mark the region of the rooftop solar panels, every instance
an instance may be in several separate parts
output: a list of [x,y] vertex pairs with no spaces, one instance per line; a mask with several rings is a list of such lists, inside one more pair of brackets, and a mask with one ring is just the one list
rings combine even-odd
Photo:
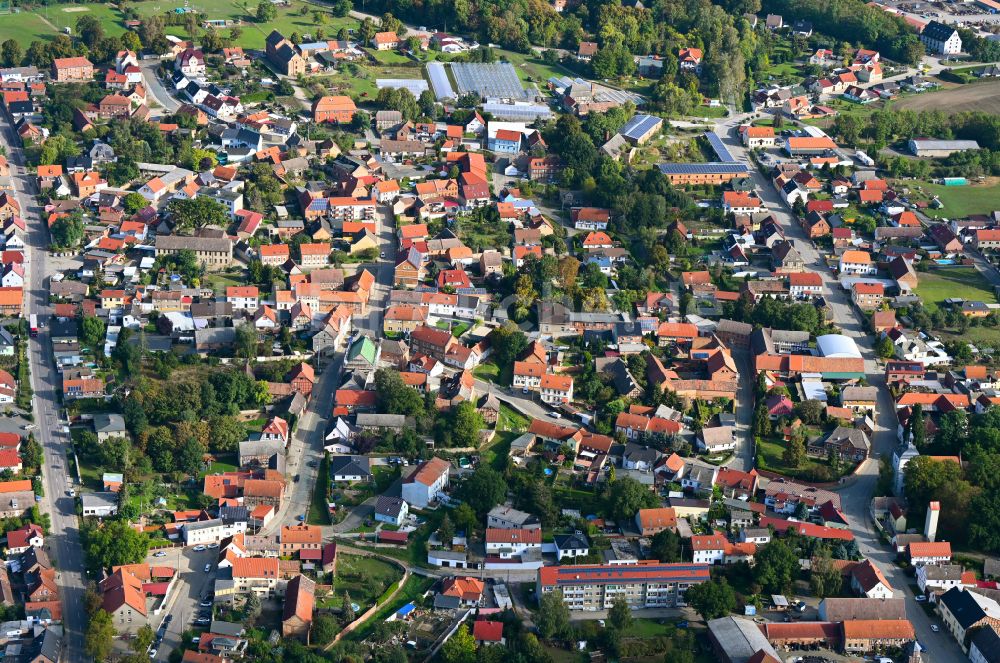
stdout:
[[521,99],[525,97],[525,91],[512,64],[505,62],[497,63],[452,63],[451,66],[459,94],[476,93],[483,97],[490,97],[508,99]]
[[437,100],[440,101],[457,97],[451,82],[448,77],[446,68],[444,64],[439,62],[432,62],[427,64],[427,73],[430,80],[433,91]]
[[731,162],[710,162],[706,163],[663,163],[658,166],[662,174],[701,174],[724,173],[742,174],[750,172],[748,168],[745,164]]
[[638,114],[633,117],[620,129],[618,133],[627,138],[634,140],[639,140],[656,127],[657,125],[662,124],[661,118],[654,116],[643,114]]
[[428,90],[429,86],[426,80],[422,79],[377,79],[376,84],[379,89],[387,88],[406,89],[415,97],[419,97],[422,92]]
[[714,131],[708,131],[705,135],[712,148],[721,162],[735,162],[736,160],[731,154],[719,136]]

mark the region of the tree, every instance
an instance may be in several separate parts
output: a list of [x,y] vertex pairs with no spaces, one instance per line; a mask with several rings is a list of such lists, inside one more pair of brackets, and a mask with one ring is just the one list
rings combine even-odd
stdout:
[[332,617],[326,614],[318,614],[313,620],[310,638],[311,642],[320,645],[324,645],[330,642],[336,635],[339,630],[337,623]]
[[445,642],[441,649],[441,658],[446,663],[474,663],[476,659],[476,642],[467,625],[463,624],[454,635]]
[[352,601],[347,591],[345,591],[342,600],[342,614],[345,624],[349,624],[355,620],[356,616]]
[[97,661],[109,660],[113,645],[113,639],[115,635],[115,628],[110,614],[101,609],[91,616],[85,637],[84,648],[89,657]]
[[450,545],[455,535],[455,528],[453,523],[448,514],[445,514],[438,529],[438,535],[444,545]]
[[820,400],[810,399],[801,402],[795,405],[794,410],[795,415],[799,417],[804,423],[814,425],[820,423],[824,412],[824,405]]
[[682,559],[681,538],[677,533],[671,530],[665,529],[655,534],[651,542],[651,551],[653,556],[660,561],[667,563],[680,562]]
[[753,425],[754,435],[758,437],[765,437],[770,433],[771,427],[769,416],[765,402],[759,400],[754,411],[754,423]]
[[174,198],[168,204],[167,209],[176,226],[181,229],[190,230],[211,226],[226,227],[229,222],[228,212],[225,206],[209,197],[201,196],[194,199],[182,199]]
[[268,0],[262,0],[258,5],[255,14],[255,18],[258,23],[265,23],[273,21],[277,16],[277,11],[273,4]]
[[926,428],[923,413],[923,407],[921,403],[917,403],[912,408],[909,421],[909,426],[913,444],[918,450],[922,450],[926,444]]
[[115,566],[142,562],[148,552],[149,540],[146,534],[136,532],[125,520],[111,520],[100,527],[94,526],[85,530],[85,538],[88,566],[94,572]]
[[766,593],[775,594],[782,594],[790,587],[799,569],[798,557],[794,550],[783,540],[773,538],[770,542],[759,548],[755,556],[754,575],[755,581],[762,586]]
[[104,36],[104,30],[100,20],[93,16],[89,15],[84,15],[76,20],[76,31],[82,41],[89,48],[93,48],[96,43]]
[[608,623],[615,629],[621,632],[627,631],[632,625],[633,622],[632,611],[623,595],[617,595],[613,601],[612,606],[608,614]]
[[613,517],[617,520],[625,521],[634,518],[636,513],[642,508],[655,508],[658,504],[658,500],[655,494],[630,476],[616,480],[610,491],[609,509]]
[[485,425],[483,418],[471,401],[465,401],[452,408],[451,417],[451,437],[452,445],[461,448],[473,448],[478,447],[481,432]]
[[79,214],[71,214],[55,220],[50,227],[50,233],[53,246],[60,248],[71,248],[77,246],[84,237],[84,224],[82,218]]
[[259,595],[255,592],[250,592],[247,596],[244,608],[248,618],[251,621],[255,620],[261,613],[262,609],[262,603]]
[[800,466],[805,456],[805,450],[804,433],[800,427],[794,431],[783,453],[782,459],[786,466],[792,468],[796,468]]
[[143,655],[148,649],[155,639],[155,635],[153,630],[149,624],[144,624],[137,632],[130,644],[132,651]]
[[236,356],[246,359],[251,359],[255,357],[257,353],[258,338],[256,330],[252,324],[247,323],[236,327],[235,334],[234,345]]
[[14,39],[9,39],[0,44],[0,57],[5,67],[15,67],[20,65],[24,58],[23,50],[19,42]]
[[432,119],[435,117],[437,108],[436,103],[436,98],[433,92],[429,90],[423,90],[418,99],[418,104],[421,115]]
[[41,446],[35,439],[33,435],[29,435],[28,439],[21,450],[21,458],[24,466],[31,468],[40,468],[43,461],[43,450]]
[[81,332],[83,343],[92,348],[97,348],[101,347],[105,337],[106,326],[103,320],[94,316],[87,316],[82,319],[81,326]]
[[514,361],[518,359],[528,344],[527,336],[514,324],[509,322],[493,330],[491,337],[494,361],[502,371],[513,366]]
[[723,577],[719,579],[701,583],[689,587],[686,596],[686,602],[694,608],[706,621],[730,614],[736,607],[737,599],[733,589]]
[[843,581],[840,570],[833,564],[830,556],[823,556],[815,558],[811,569],[810,580],[811,586],[815,595],[821,598],[839,595],[843,584]]
[[148,205],[147,200],[140,194],[136,192],[128,193],[123,200],[123,206],[126,214],[131,215]]
[[891,339],[887,336],[882,336],[875,342],[875,349],[877,356],[883,359],[892,359],[895,355],[895,346]]
[[545,639],[556,637],[565,637],[570,631],[570,613],[564,602],[562,593],[559,589],[545,594],[541,597],[537,617],[535,621],[540,636]]
[[481,517],[498,504],[502,503],[506,497],[507,491],[507,484],[503,476],[487,464],[481,464],[465,482],[460,492],[464,503],[468,504]]
[[237,449],[240,443],[246,439],[246,429],[240,421],[232,416],[214,416],[209,421],[211,433],[211,449],[221,451],[233,451]]
[[397,370],[383,368],[376,371],[375,376],[375,391],[380,411],[392,414],[401,414],[411,416],[422,416],[424,412],[424,402],[419,392],[405,383]]

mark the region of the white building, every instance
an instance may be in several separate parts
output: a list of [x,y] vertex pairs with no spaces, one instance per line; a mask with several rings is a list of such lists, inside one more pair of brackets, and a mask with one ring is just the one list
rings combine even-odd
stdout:
[[226,523],[221,519],[212,519],[184,524],[184,529],[185,546],[204,545],[219,543],[223,539],[247,530],[247,521]]
[[511,529],[490,528],[486,529],[486,539],[485,548],[487,556],[497,556],[503,559],[508,559],[514,557],[519,557],[530,551],[540,552],[542,546],[540,529]]
[[423,508],[428,506],[448,485],[450,464],[444,460],[436,457],[419,464],[415,470],[404,482],[402,486],[402,498],[408,503],[416,507]]
[[81,495],[82,513],[83,516],[107,517],[117,514],[118,508],[117,494],[113,493],[89,493]]

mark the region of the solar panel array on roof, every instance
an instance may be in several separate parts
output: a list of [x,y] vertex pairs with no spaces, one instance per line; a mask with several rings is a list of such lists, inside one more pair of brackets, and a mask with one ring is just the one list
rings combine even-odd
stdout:
[[617,132],[626,137],[634,140],[638,140],[658,124],[663,121],[658,117],[644,114],[638,114],[633,117]]
[[453,98],[457,96],[447,74],[447,71],[444,64],[439,62],[432,62],[427,64],[427,71],[435,96],[438,101]]
[[735,162],[736,160],[731,154],[719,136],[713,131],[708,131],[705,135],[712,148],[721,162]]
[[423,79],[377,79],[376,84],[379,89],[387,88],[402,89],[406,89],[415,97],[419,97],[422,92],[429,89],[427,81]]
[[663,163],[658,166],[662,174],[710,174],[714,173],[731,174],[744,174],[749,172],[748,167],[744,164],[728,162],[710,162],[706,163]]
[[524,99],[525,91],[512,64],[505,62],[498,63],[452,63],[451,66],[459,94],[476,93],[483,97],[492,97],[506,99]]

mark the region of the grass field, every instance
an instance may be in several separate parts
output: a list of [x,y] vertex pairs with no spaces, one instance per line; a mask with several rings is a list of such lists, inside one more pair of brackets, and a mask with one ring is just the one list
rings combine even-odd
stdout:
[[929,216],[940,218],[962,218],[975,214],[988,214],[994,210],[1000,208],[1000,183],[989,185],[973,185],[954,187],[947,187],[943,185],[925,183],[920,186],[931,196],[937,196],[945,206],[938,209],[926,209],[925,213]]
[[921,299],[925,308],[933,312],[943,300],[952,297],[959,297],[970,300],[980,300],[989,304],[998,302],[987,280],[973,267],[949,267],[935,270],[931,272],[919,272],[919,284],[915,292]]
[[995,112],[1000,100],[1000,80],[950,87],[917,95],[893,103],[893,109],[904,109],[916,111],[937,110],[950,114],[967,111],[979,111],[991,113]]
[[[58,32],[44,21],[41,15],[31,12],[23,11],[16,14],[6,15],[0,15],[0,41],[5,41],[9,39],[13,39],[19,42],[25,50],[32,41],[53,39]],[[71,25],[75,23],[75,17],[70,22],[62,21],[53,21],[53,25]],[[49,12],[55,12],[51,8]]]
[[402,574],[397,567],[387,562],[373,558],[346,554],[338,556],[336,577],[330,602],[338,608],[342,602],[344,593],[348,592],[351,602],[361,605],[359,613],[365,610],[393,584],[401,578]]
[[[814,472],[822,468],[829,467],[828,463],[807,456],[803,458],[802,463],[796,467],[790,467],[784,461],[783,456],[785,448],[785,443],[774,440],[757,439],[757,451],[758,465],[764,469],[782,474],[792,478],[811,478]],[[845,463],[842,470],[845,474],[851,469],[849,464]]]

